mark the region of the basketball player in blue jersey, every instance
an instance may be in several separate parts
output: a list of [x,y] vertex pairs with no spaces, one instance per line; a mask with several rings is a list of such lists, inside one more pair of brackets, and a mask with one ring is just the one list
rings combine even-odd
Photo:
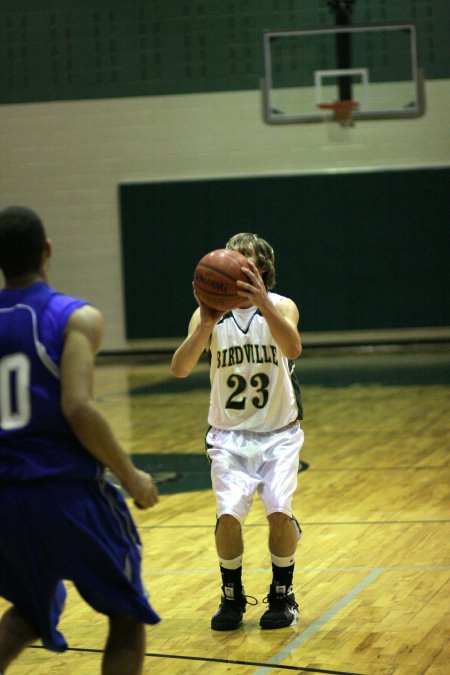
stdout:
[[260,621],[261,627],[266,629],[287,627],[296,623],[298,608],[293,590],[293,576],[296,548],[302,532],[292,513],[291,501],[297,485],[300,449],[303,443],[303,432],[300,426],[302,411],[299,388],[294,375],[293,360],[300,356],[302,348],[298,327],[299,313],[294,301],[271,291],[275,284],[274,251],[266,241],[253,233],[240,233],[230,239],[226,248],[237,250],[249,259],[251,270],[243,268],[249,282],[238,282],[242,303],[238,308],[224,314],[208,307],[200,302],[191,319],[187,337],[173,355],[172,372],[179,377],[187,377],[205,350],[209,352],[211,391],[208,421],[210,427],[206,441],[217,508],[216,545],[220,566],[223,593],[218,611],[212,616],[211,627],[215,630],[232,630],[240,627],[247,602],[242,583],[243,538],[242,527],[257,492],[264,505],[269,525],[269,545],[273,574],[267,598],[268,606]]
[[68,647],[57,626],[66,595],[63,579],[71,580],[86,603],[110,619],[101,672],[106,675],[134,675],[141,673],[145,650],[145,624],[156,624],[160,619],[148,602],[141,578],[141,561],[139,536],[125,501],[118,490],[104,478],[104,468],[109,467],[140,508],[153,507],[159,499],[150,474],[137,470],[116,439],[108,422],[92,401],[94,358],[100,347],[103,322],[100,312],[84,301],[58,293],[47,284],[47,271],[51,248],[40,219],[33,211],[22,207],[9,207],[0,212],[0,267],[6,280],[0,297],[0,595],[12,604],[0,620],[0,673],[4,673],[8,666],[30,642],[40,638],[47,649],[62,652]]

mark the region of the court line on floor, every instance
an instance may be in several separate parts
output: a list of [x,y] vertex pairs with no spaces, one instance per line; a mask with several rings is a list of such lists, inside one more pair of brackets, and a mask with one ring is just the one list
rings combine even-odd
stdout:
[[[367,521],[363,520],[357,521],[344,521],[302,522],[302,527],[321,526],[333,526],[366,525],[394,525],[425,524],[446,524],[450,523],[450,519],[437,519],[433,520],[387,520]],[[147,525],[141,524],[138,526],[139,530],[170,529],[209,529],[213,527],[210,523],[202,525],[193,525],[189,524],[183,525],[171,525],[163,524]],[[245,525],[246,529],[257,527],[263,527],[267,528],[267,523],[254,523]]]
[[[282,670],[300,672],[317,673],[320,675],[363,675],[365,674],[338,670],[314,668],[303,666],[294,666],[274,664],[261,662],[204,657],[172,654],[146,652],[143,656],[148,657],[166,659],[175,659],[189,661],[199,661],[207,663],[213,663],[234,665],[257,666],[268,667],[270,668],[275,667]],[[96,648],[88,648],[68,647],[66,651],[70,651],[82,653],[88,653],[103,654],[104,650]],[[41,645],[29,645],[29,648],[40,649],[45,650],[46,648]]]
[[[261,666],[253,675],[266,675],[274,668],[289,671],[317,673],[321,675],[364,675],[360,673],[352,673],[345,671],[314,668],[303,666],[294,666],[284,665],[279,662],[285,659],[295,650],[316,634],[323,626],[356,597],[369,585],[383,573],[394,570],[419,570],[450,569],[450,566],[425,566],[409,567],[373,568],[371,572],[358,584],[324,613],[324,614],[311,624],[285,647],[272,657],[272,663],[267,663],[222,659],[184,655],[149,653],[144,654],[148,657],[222,663],[241,665],[256,666]],[[352,568],[307,568],[303,570],[324,572],[329,571],[361,571],[369,568],[354,567]],[[72,651],[92,653],[104,653],[101,649],[80,648],[68,647],[68,651]],[[217,573],[217,570],[190,570],[188,571],[175,571],[171,573]],[[29,648],[46,649],[40,645],[30,645]],[[248,572],[268,572],[264,568]],[[168,574],[167,570],[155,574]]]
[[[290,643],[271,658],[275,662],[267,663],[222,659],[184,655],[149,653],[145,653],[146,657],[177,659],[196,661],[224,663],[240,665],[259,666],[261,667],[251,675],[265,675],[275,668],[288,671],[316,673],[323,675],[365,675],[360,673],[344,671],[284,665],[279,662],[285,659],[295,650],[316,634],[322,627],[384,572],[399,570],[448,570],[450,566],[419,566],[415,567],[402,566],[398,567],[372,568],[371,572],[358,584],[294,639]],[[320,572],[335,571],[363,571],[371,568],[357,567],[349,568],[303,568],[303,571],[316,571]],[[218,570],[188,570],[186,571],[164,571],[151,573],[157,574],[210,573],[216,574]],[[102,649],[68,647],[67,651],[94,653],[103,653]],[[45,650],[44,646],[31,644],[27,647]],[[255,569],[248,572],[267,572],[267,569]]]
[[[326,473],[331,472],[334,474],[336,473],[361,472],[365,473],[370,472],[383,472],[390,471],[394,472],[399,471],[420,471],[439,470],[448,471],[449,469],[448,465],[442,465],[407,466],[396,466],[362,467],[335,467],[331,468],[323,467],[316,467],[313,465],[308,465],[312,473]],[[447,434],[447,430],[443,430],[438,436],[444,436]],[[391,436],[390,431],[389,434]]]
[[[346,606],[385,571],[385,568],[376,568],[364,578],[364,579],[345,595],[324,613],[324,614],[311,624],[295,638],[285,647],[270,658],[276,663],[273,667],[280,667],[278,664],[290,656],[292,652],[303,644],[312,637],[331,619]],[[252,673],[255,675],[265,675],[271,671],[272,667],[264,667]]]
[[[241,665],[260,666],[252,675],[267,675],[274,668],[285,670],[294,670],[298,672],[304,672],[319,673],[323,675],[362,675],[364,674],[324,669],[314,669],[307,667],[283,665],[279,663],[290,656],[292,652],[312,637],[331,619],[347,605],[384,572],[387,568],[375,568],[358,584],[331,607],[326,612],[292,640],[288,645],[271,657],[271,663],[265,663],[211,658],[205,657],[194,657],[190,656],[150,653],[146,653],[145,657],[169,658],[210,662],[214,662]],[[100,649],[79,648],[69,647],[67,651],[74,651],[102,653]],[[37,645],[30,645],[30,648],[44,648]]]
[[[381,568],[368,566],[314,568],[302,567],[296,566],[296,573],[302,572],[311,573],[323,573],[328,572],[332,573],[339,572],[361,572],[374,571]],[[144,569],[143,573],[147,575],[163,575],[218,574],[217,568],[204,569],[165,570],[150,570]],[[382,568],[385,572],[394,571],[429,571],[450,570],[450,565],[426,565],[406,566],[389,566]],[[263,573],[267,573],[270,568],[246,568],[246,574]]]

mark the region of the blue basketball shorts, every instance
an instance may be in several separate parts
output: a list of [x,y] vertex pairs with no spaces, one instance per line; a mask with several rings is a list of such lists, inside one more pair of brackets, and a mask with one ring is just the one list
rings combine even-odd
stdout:
[[150,604],[141,577],[141,542],[127,505],[119,490],[107,481],[93,481],[63,482],[38,481],[0,485],[0,595],[16,606],[35,629],[46,648],[55,651],[65,651],[67,644],[57,627],[66,596],[63,580],[71,580],[79,593],[93,609],[110,617],[122,614],[132,615],[141,623],[154,624],[161,620]]

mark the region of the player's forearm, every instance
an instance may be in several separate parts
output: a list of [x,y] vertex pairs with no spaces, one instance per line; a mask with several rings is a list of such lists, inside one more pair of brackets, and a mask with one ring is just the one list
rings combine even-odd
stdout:
[[198,362],[202,354],[207,347],[210,338],[211,330],[207,327],[199,325],[184,341],[175,352],[172,359],[171,368],[171,372],[177,377],[183,378],[188,376]]
[[127,482],[135,470],[134,466],[130,458],[117,441],[107,420],[91,401],[86,401],[73,406],[68,410],[64,412],[67,420],[75,435],[83,446],[100,462],[107,467],[123,482]]
[[272,336],[285,356],[289,359],[296,359],[301,355],[302,349],[301,339],[297,328],[292,322],[279,312],[275,306],[268,306],[263,313],[268,324]]

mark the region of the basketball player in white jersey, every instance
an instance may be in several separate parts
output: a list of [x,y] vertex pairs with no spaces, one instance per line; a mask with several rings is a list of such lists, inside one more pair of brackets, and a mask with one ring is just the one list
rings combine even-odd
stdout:
[[296,624],[298,609],[293,590],[293,577],[296,549],[302,531],[293,515],[291,505],[297,482],[300,449],[303,443],[303,432],[300,426],[302,411],[299,388],[295,378],[293,360],[301,356],[302,346],[298,329],[299,313],[296,304],[290,299],[272,292],[275,282],[274,251],[266,241],[251,233],[240,233],[230,239],[226,247],[239,251],[249,259],[251,271],[244,269],[248,282],[238,282],[242,303],[238,308],[224,314],[201,303],[191,318],[187,337],[174,354],[171,370],[178,377],[187,377],[205,350],[209,352],[211,391],[208,421],[210,428],[206,440],[217,507],[216,544],[222,578],[222,596],[219,608],[210,621],[213,630],[233,630],[241,625],[247,602],[242,583],[243,538],[242,527],[257,492],[264,505],[269,525],[269,545],[273,574],[267,598],[268,607],[260,621],[261,628],[280,628]]

